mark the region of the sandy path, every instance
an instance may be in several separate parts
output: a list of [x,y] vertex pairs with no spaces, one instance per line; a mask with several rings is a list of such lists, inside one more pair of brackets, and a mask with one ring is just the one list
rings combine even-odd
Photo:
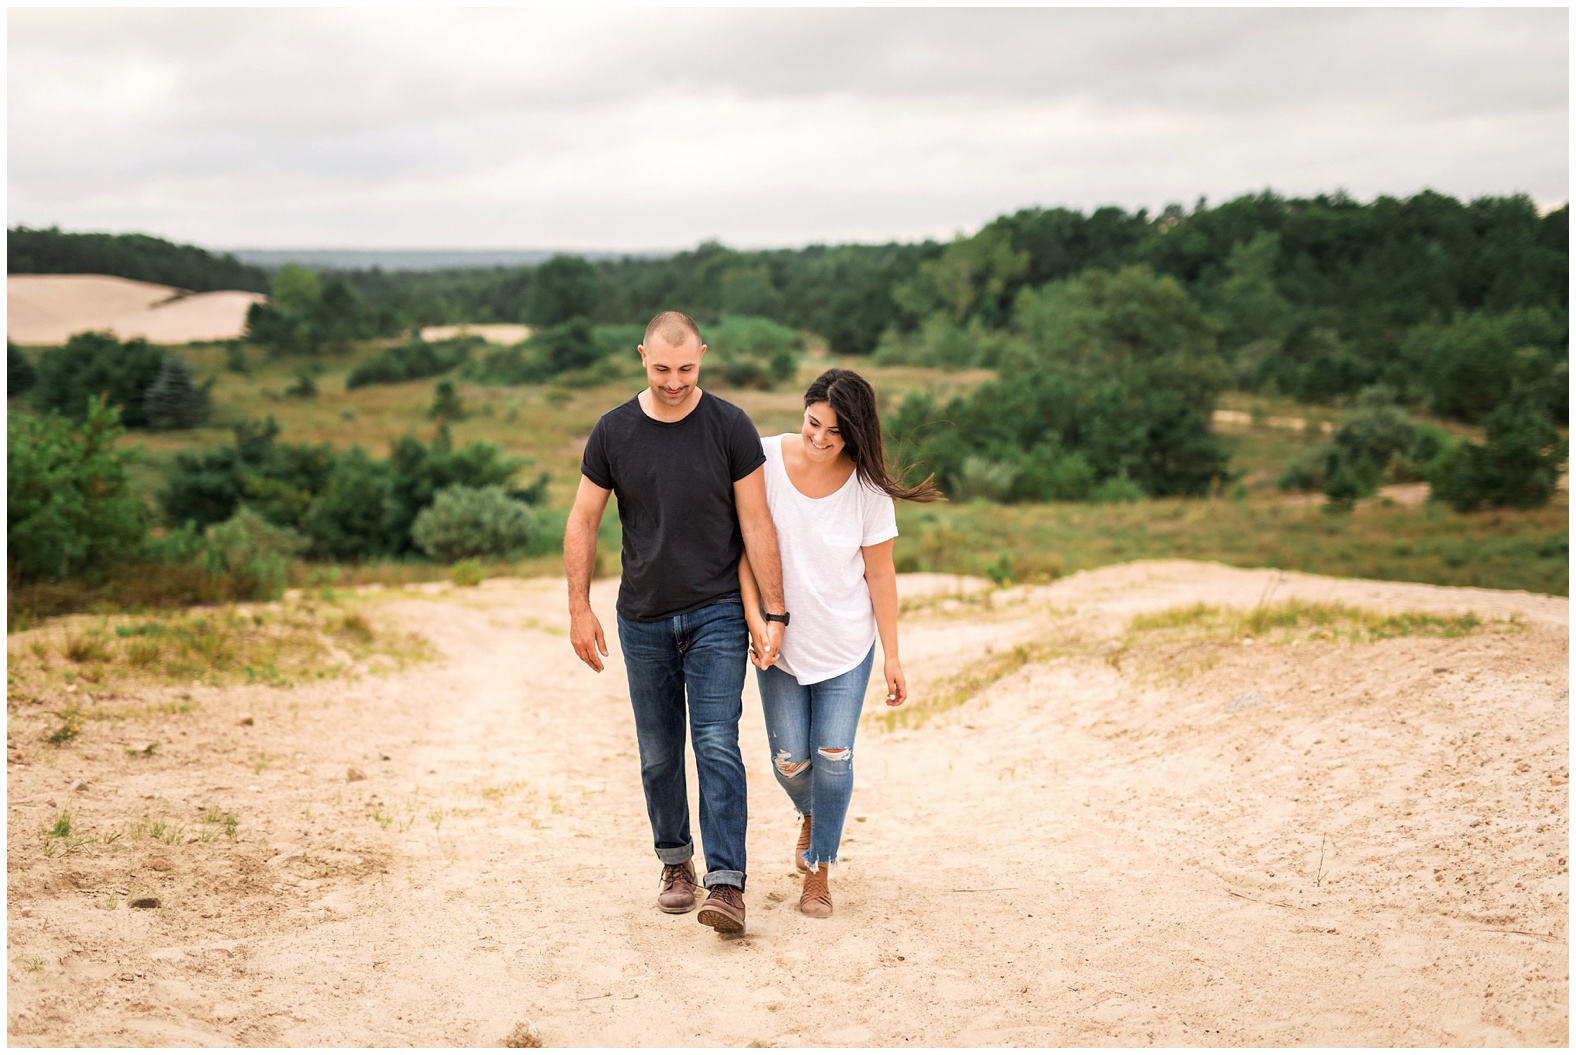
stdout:
[[[38,746],[42,718],[12,711],[8,842],[9,1040],[22,1044],[496,1045],[518,1020],[534,1021],[547,1045],[1092,1045],[1119,1044],[1560,1045],[1568,1040],[1568,607],[1564,598],[1242,571],[1191,562],[1139,562],[966,602],[925,604],[906,617],[904,649],[915,693],[938,693],[1021,642],[1039,657],[919,729],[861,731],[854,799],[830,921],[799,917],[790,862],[795,818],[771,778],[754,689],[747,686],[742,742],[751,785],[749,932],[732,940],[652,906],[656,881],[620,664],[597,677],[571,658],[560,583],[503,581],[428,595],[386,590],[369,607],[374,622],[420,628],[448,658],[395,676],[295,689],[192,689],[193,712],[144,722],[98,723],[66,749]],[[1230,645],[1207,672],[1176,678],[1175,655],[1139,641],[1116,651],[1131,615],[1199,602],[1250,607],[1266,596],[1521,620],[1518,631],[1362,644]],[[104,830],[146,814],[191,817],[213,802],[240,812],[238,842],[121,842],[46,860],[35,831],[56,813],[50,799]],[[162,911],[107,906],[121,892],[157,892]],[[151,758],[128,759],[120,745],[144,738],[165,744]],[[613,583],[599,583],[593,600],[610,623]],[[905,576],[905,595],[948,585]]]

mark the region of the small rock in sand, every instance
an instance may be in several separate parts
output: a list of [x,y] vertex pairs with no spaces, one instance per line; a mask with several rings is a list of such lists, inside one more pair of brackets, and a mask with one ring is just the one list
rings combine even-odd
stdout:
[[239,724],[242,726],[254,726],[255,724],[254,717],[250,715],[244,715],[239,720]]
[[514,1028],[503,1041],[503,1046],[510,1048],[539,1048],[543,1046],[541,1034],[536,1025],[528,1020],[517,1022]]
[[347,782],[361,781],[366,779],[366,774],[356,767],[350,766],[347,770],[347,774],[346,778]]
[[78,780],[72,785],[71,790],[74,792],[85,792],[90,786],[89,782],[82,780]]

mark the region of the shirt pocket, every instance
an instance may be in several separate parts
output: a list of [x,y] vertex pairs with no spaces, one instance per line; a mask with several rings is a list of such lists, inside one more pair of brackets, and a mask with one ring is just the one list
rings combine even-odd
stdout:
[[823,547],[824,559],[845,589],[855,586],[863,578],[864,570],[860,533],[852,528],[831,528],[820,531],[820,540]]

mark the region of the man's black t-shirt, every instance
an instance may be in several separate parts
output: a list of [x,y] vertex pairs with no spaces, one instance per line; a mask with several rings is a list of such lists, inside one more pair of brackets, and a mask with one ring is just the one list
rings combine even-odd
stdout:
[[601,416],[587,440],[581,471],[593,484],[614,491],[623,534],[622,579],[616,611],[627,619],[650,622],[695,610],[738,590],[737,567],[743,548],[732,486],[765,463],[759,434],[743,410],[703,390],[698,405],[683,419],[670,423],[654,420],[641,409],[637,396]]

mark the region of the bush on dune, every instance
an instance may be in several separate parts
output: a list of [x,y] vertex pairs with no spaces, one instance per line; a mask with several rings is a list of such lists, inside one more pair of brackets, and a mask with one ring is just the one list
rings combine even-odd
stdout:
[[435,560],[451,563],[465,558],[489,556],[509,557],[527,550],[535,532],[535,521],[530,507],[506,495],[502,487],[494,486],[478,488],[455,485],[440,491],[432,503],[417,516],[412,526],[412,537],[417,547]]
[[54,411],[41,420],[17,414],[8,421],[7,494],[8,544],[8,576],[14,584],[75,577],[90,577],[108,566],[135,557],[146,538],[147,520],[143,505],[130,488],[125,470],[131,454],[115,445],[123,431],[117,409],[96,398],[87,403],[85,420],[75,425]]
[[467,362],[475,349],[486,344],[482,337],[464,336],[430,343],[413,334],[406,342],[389,348],[357,365],[348,376],[346,382],[347,391],[376,384],[390,384],[436,376],[458,367]]
[[122,343],[111,334],[88,332],[73,335],[63,347],[47,349],[41,354],[37,367],[37,382],[32,391],[34,405],[42,414],[54,410],[75,421],[85,420],[90,399],[102,395],[108,405],[120,407],[119,423],[128,428],[143,428],[149,424],[144,396],[162,372],[166,352],[139,337]]

